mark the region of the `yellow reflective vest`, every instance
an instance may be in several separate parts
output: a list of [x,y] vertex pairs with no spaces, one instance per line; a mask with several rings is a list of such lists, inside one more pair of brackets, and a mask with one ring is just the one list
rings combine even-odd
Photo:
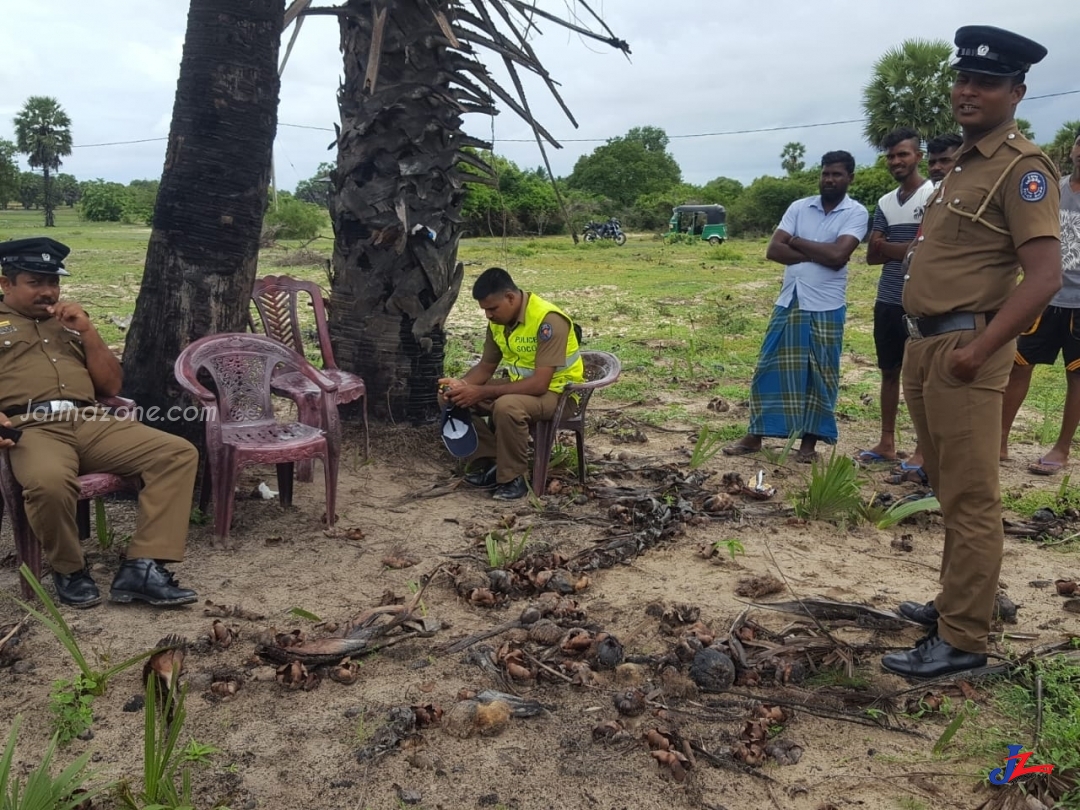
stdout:
[[530,292],[526,305],[524,322],[507,336],[503,325],[489,323],[491,334],[501,353],[503,362],[507,365],[510,379],[514,381],[532,376],[535,370],[535,362],[539,331],[547,316],[552,312],[562,316],[570,323],[565,362],[556,368],[548,389],[559,394],[570,383],[584,382],[584,365],[580,355],[578,342],[571,319],[559,308]]

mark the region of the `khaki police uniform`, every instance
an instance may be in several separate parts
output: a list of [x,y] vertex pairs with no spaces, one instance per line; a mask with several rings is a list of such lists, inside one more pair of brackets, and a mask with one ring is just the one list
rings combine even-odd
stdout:
[[[495,459],[498,484],[507,483],[527,473],[528,468],[529,424],[538,420],[550,420],[554,415],[560,393],[552,389],[539,396],[514,394],[500,396],[491,401],[492,427],[482,419],[474,419],[473,423],[477,434],[478,447],[468,460]],[[571,325],[567,318],[555,312],[550,312],[544,320],[542,327],[543,333],[537,335],[534,367],[549,367],[560,368],[566,364]],[[522,297],[522,303],[514,323],[503,327],[494,324],[487,330],[481,362],[499,365],[505,358],[492,333],[492,329],[502,328],[506,336],[524,327],[531,293],[525,292]]]
[[[14,475],[23,487],[27,517],[55,573],[70,574],[85,566],[75,521],[79,474],[108,473],[141,479],[138,514],[134,536],[127,551],[128,558],[152,558],[161,561],[178,561],[183,559],[198,463],[198,452],[188,441],[133,421],[112,418],[106,409],[97,405],[93,382],[86,366],[82,337],[53,318],[35,319],[22,316],[0,301],[0,408],[22,432],[21,440],[8,451]],[[66,400],[72,406],[47,404]]]
[[1053,164],[1037,147],[1021,135],[1011,119],[956,155],[956,166],[930,200],[910,259],[902,302],[916,329],[921,323],[929,334],[951,319],[954,325],[968,319],[974,326],[908,340],[903,366],[903,384],[906,402],[924,452],[926,473],[940,503],[946,527],[938,596],[932,601],[939,614],[938,633],[951,646],[969,653],[985,653],[998,582],[1004,542],[999,481],[999,451],[1002,402],[1016,347],[1012,340],[987,359],[970,384],[950,375],[950,352],[971,343],[1004,304],[1017,284],[1019,264],[1016,248],[1037,237],[1060,238],[1058,174]]

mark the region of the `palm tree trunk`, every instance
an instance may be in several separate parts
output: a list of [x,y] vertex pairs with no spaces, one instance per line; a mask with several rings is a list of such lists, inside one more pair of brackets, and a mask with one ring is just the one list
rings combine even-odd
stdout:
[[48,165],[43,165],[43,188],[45,215],[45,227],[55,227],[53,208],[51,187],[52,185],[50,173]]
[[284,3],[280,0],[191,0],[165,165],[153,215],[153,225],[141,287],[124,352],[125,393],[146,409],[158,407],[157,420],[147,414],[147,421],[201,444],[204,426],[200,422],[166,421],[170,406],[188,406],[173,378],[173,361],[188,343],[210,333],[244,330],[257,264],[258,246],[270,175],[280,82],[277,67]]
[[[345,79],[339,94],[341,121],[331,212],[335,233],[330,324],[337,362],[365,378],[371,406],[377,414],[419,422],[436,414],[436,382],[443,372],[446,318],[458,295],[464,267],[456,261],[464,180],[455,168],[461,146],[478,144],[461,133],[461,107],[449,82],[460,54],[451,56],[431,11],[448,8],[448,0],[346,0],[340,22]],[[374,34],[378,61],[369,61]]]

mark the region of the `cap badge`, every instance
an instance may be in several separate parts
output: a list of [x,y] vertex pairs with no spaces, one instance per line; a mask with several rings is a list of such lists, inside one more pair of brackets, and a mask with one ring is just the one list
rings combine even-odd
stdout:
[[42,256],[42,260],[47,262],[51,260],[51,258],[50,254],[46,253],[42,253],[41,256]]
[[988,55],[990,50],[989,45],[983,44],[978,46],[977,51],[977,56],[984,57]]

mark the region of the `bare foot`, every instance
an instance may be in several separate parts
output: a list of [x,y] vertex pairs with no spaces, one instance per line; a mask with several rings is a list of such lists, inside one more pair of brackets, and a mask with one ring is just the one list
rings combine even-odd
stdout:
[[723,455],[734,456],[747,455],[761,450],[762,438],[753,434],[747,434],[737,442],[727,446],[722,449]]

